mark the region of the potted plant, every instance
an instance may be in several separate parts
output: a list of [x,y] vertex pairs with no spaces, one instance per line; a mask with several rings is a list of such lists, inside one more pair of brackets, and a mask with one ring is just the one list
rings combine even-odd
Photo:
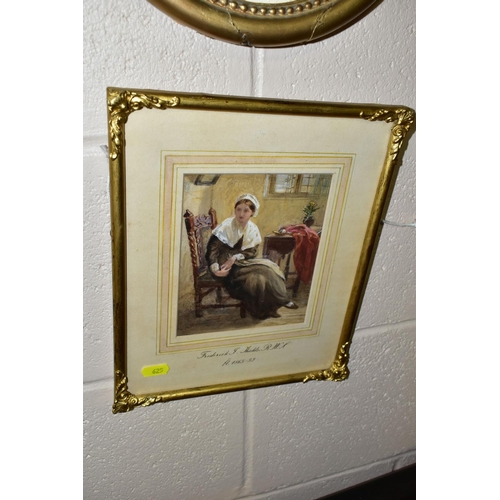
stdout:
[[302,210],[304,214],[303,221],[302,221],[306,226],[310,227],[314,224],[314,220],[313,215],[319,208],[319,207],[316,202],[315,202],[311,200],[307,204]]

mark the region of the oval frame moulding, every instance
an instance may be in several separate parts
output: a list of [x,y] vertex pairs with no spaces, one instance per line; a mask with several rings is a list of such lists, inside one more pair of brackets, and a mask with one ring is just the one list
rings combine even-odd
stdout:
[[153,5],[179,23],[193,29],[206,36],[239,45],[265,48],[293,46],[315,42],[334,34],[358,19],[371,7],[382,2],[379,0],[230,0],[147,0]]

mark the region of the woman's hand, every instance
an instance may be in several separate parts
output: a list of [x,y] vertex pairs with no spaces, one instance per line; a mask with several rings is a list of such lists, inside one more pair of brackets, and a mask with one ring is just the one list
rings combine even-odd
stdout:
[[231,269],[224,269],[220,268],[222,269],[212,271],[215,276],[220,277],[225,277],[229,274],[230,270]]
[[221,266],[220,270],[224,271],[226,270],[229,272],[233,265],[236,260],[236,256],[232,256]]
[[[225,263],[221,265],[219,269],[212,269],[212,273],[216,276],[221,278],[224,277],[228,276],[229,273],[233,265],[236,260],[236,256],[231,256]],[[216,266],[215,264],[214,267]]]

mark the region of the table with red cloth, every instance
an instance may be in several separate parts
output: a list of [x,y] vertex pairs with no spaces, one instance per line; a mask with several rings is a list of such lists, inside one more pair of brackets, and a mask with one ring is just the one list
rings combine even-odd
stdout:
[[271,259],[280,265],[281,259],[286,257],[284,274],[287,279],[290,267],[290,259],[293,251],[293,260],[297,277],[293,285],[293,297],[297,296],[299,286],[301,282],[309,284],[312,279],[320,238],[318,233],[304,224],[297,224],[284,227],[285,231],[282,235],[276,233],[267,235],[264,239],[263,257]]
[[293,256],[294,265],[300,279],[303,283],[308,284],[311,282],[314,270],[320,239],[318,233],[304,224],[298,224],[296,225],[291,225],[285,228],[287,232],[291,234],[295,240],[295,248]]

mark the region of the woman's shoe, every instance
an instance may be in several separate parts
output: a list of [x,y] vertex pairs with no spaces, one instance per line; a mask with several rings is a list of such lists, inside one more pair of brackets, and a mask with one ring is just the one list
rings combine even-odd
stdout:
[[290,309],[298,309],[298,307],[300,307],[293,302],[292,301],[288,302],[288,303],[283,306]]

